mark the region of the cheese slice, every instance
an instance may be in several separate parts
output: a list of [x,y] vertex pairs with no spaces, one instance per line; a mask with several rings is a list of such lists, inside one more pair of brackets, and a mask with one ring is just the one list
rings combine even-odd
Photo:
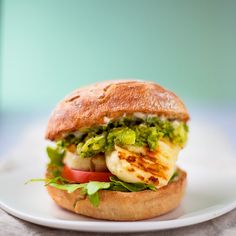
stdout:
[[176,162],[180,148],[178,145],[175,145],[165,140],[159,140],[158,147],[154,152],[150,152],[147,148],[143,148],[132,146],[126,147],[126,149],[122,148],[118,146],[115,146],[115,150],[109,153],[106,153],[106,164],[109,171],[120,179],[126,182],[132,183],[136,183],[140,182],[148,184],[152,184],[159,188],[165,185],[167,185],[176,168]]

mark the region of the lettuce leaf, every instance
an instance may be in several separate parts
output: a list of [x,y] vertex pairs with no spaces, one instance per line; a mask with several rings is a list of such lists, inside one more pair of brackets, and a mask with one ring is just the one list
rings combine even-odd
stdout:
[[[156,187],[153,185],[149,185],[142,183],[129,183],[119,180],[117,177],[113,176],[111,178],[110,176],[111,183],[111,185],[110,189],[113,190],[117,191],[116,189],[124,189],[130,192],[135,192],[142,191],[148,189],[156,191]],[[120,191],[122,190],[118,190]]]
[[93,193],[95,194],[89,195],[88,196],[88,197],[93,206],[98,207],[100,202],[99,196],[98,192]]
[[108,182],[103,182],[93,181],[89,181],[91,182],[87,183],[86,190],[87,188],[87,193],[88,195],[92,195],[96,193],[98,190],[103,189],[108,189],[110,187],[110,183]]
[[176,170],[171,177],[169,181],[169,182],[173,182],[179,175],[179,174]]
[[32,179],[26,182],[26,183],[35,182],[45,182],[45,186],[49,186],[72,193],[78,189],[82,189],[80,193],[84,195],[84,194],[88,196],[88,198],[93,206],[97,207],[98,206],[100,201],[99,196],[99,190],[110,190],[114,191],[131,192],[135,192],[142,191],[147,189],[151,190],[156,191],[156,189],[154,185],[149,185],[142,183],[127,183],[120,180],[116,177],[115,178],[114,176],[110,178],[111,182],[107,182],[91,181],[87,183],[80,183],[76,184],[68,183],[64,178],[60,177],[58,177],[50,179]]
[[57,178],[47,179],[32,179],[26,182],[26,184],[30,183],[31,182],[45,182],[45,186],[49,186],[62,190],[69,192],[67,193],[72,193],[78,189],[82,189],[80,193],[84,195],[84,194],[89,196],[88,197],[93,206],[97,207],[99,204],[99,198],[98,191],[102,189],[106,189],[110,188],[110,182],[105,182],[91,181],[87,183],[79,183],[73,184],[66,182],[66,180],[61,177],[55,177]]
[[46,148],[47,154],[50,160],[50,164],[52,165],[59,166],[63,166],[63,164],[62,160],[64,156],[65,152],[66,151],[62,148],[58,146],[54,148],[49,146]]
[[58,189],[68,191],[66,192],[71,193],[77,190],[78,189],[86,187],[83,185],[85,184],[59,184],[52,182],[50,183],[47,184],[47,185]]

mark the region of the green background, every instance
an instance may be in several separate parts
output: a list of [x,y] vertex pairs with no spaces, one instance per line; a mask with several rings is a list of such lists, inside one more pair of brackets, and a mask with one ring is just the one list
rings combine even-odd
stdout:
[[230,104],[236,102],[236,1],[225,0],[219,1],[215,0],[209,1],[175,0],[171,1],[131,0],[116,1],[108,0],[93,1],[59,0],[6,0],[2,2],[1,19],[1,100],[3,111],[10,110],[47,109],[52,107],[69,92],[77,87],[98,81],[119,78],[136,78],[155,81],[174,91],[190,104]]

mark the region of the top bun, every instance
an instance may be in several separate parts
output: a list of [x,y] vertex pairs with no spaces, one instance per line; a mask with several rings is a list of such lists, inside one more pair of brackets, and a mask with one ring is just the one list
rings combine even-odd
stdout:
[[131,80],[118,80],[114,81],[107,81],[98,83],[85,87],[77,89],[58,104],[52,113],[48,123],[46,134],[46,139],[55,140],[59,139],[69,132],[73,132],[83,127],[89,127],[101,124],[104,124],[107,119],[115,119],[123,116],[124,114],[131,115],[136,112],[140,112],[146,114],[151,114],[159,116],[163,116],[169,119],[175,119],[185,121],[189,120],[189,115],[183,102],[173,93],[165,89],[156,83],[143,81]]

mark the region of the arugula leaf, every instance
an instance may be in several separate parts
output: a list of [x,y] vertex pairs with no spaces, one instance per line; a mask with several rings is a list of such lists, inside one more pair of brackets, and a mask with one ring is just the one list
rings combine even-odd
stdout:
[[95,194],[89,195],[88,196],[88,197],[93,206],[98,207],[99,205],[99,203],[100,201],[98,192],[93,193]]
[[45,186],[46,185],[53,183],[58,183],[59,180],[59,182],[64,184],[68,182],[67,180],[60,176],[58,176],[54,178],[37,178],[31,179],[24,183],[27,184],[33,182],[45,182]]
[[61,176],[57,176],[55,177],[47,180],[49,181],[45,184],[54,183],[59,183],[57,182],[63,183],[67,183],[68,181],[64,178]]
[[45,182],[46,180],[47,179],[39,178],[34,178],[36,179],[31,179],[25,182],[24,184],[27,184],[33,182]]
[[149,185],[142,183],[127,183],[120,180],[116,177],[112,176],[113,177],[110,177],[111,182],[113,186],[113,187],[117,188],[124,189],[124,188],[129,191],[132,192],[136,192],[141,191],[147,189],[154,190],[155,192],[156,188],[154,185]]
[[50,164],[52,165],[59,166],[63,166],[62,158],[64,157],[65,151],[64,149],[59,146],[55,147],[57,148],[53,148],[49,146],[46,149],[48,156],[50,160]]
[[174,181],[177,176],[178,178],[178,174],[179,175],[177,171],[175,171],[173,175],[171,177],[169,181],[170,182]]
[[128,192],[129,192],[129,190],[121,185],[117,185],[113,183],[115,182],[111,182],[111,186],[110,186],[109,190],[115,191]]
[[69,193],[71,193],[75,191],[80,188],[85,188],[85,185],[87,184],[58,184],[53,182],[51,183],[46,184],[48,185],[55,188],[62,190],[66,190]]
[[59,168],[56,166],[54,166],[50,165],[51,168],[52,166],[52,175],[55,177],[59,177],[61,174],[61,170],[60,166]]
[[45,186],[49,186],[62,190],[66,191],[69,193],[71,193],[77,190],[77,189],[81,189],[81,194],[87,194],[90,201],[94,206],[98,206],[99,204],[99,198],[98,191],[102,189],[109,189],[110,187],[110,182],[103,182],[91,181],[87,183],[73,184],[68,183],[65,179],[59,176],[59,177],[54,178],[50,179],[32,179],[26,182],[26,183],[33,182],[45,182]]
[[32,179],[29,181],[27,181],[27,183],[32,182],[45,182],[45,186],[49,186],[72,193],[78,189],[81,189],[81,194],[86,194],[92,205],[96,207],[99,205],[100,200],[98,191],[104,189],[116,191],[129,192],[136,192],[148,189],[155,191],[156,191],[156,187],[153,185],[149,185],[142,183],[127,183],[120,180],[116,177],[112,176],[113,177],[110,177],[111,182],[105,182],[91,181],[87,183],[74,184],[68,183],[65,179],[60,176],[50,179]]
[[157,188],[153,185],[149,184],[148,186],[147,184],[147,188],[153,191],[157,191]]
[[87,186],[86,185],[88,195],[92,195],[98,191],[98,190],[103,189],[108,189],[110,187],[110,183],[108,182],[102,182],[92,181],[88,183]]
[[90,181],[89,183],[77,184],[59,184],[51,182],[48,185],[56,188],[61,190],[65,190],[69,193],[71,193],[80,188],[82,188],[82,194],[87,194],[90,201],[93,205],[97,207],[99,204],[100,199],[99,198],[98,191],[102,189],[107,189],[110,187],[110,183],[108,182],[102,182]]

